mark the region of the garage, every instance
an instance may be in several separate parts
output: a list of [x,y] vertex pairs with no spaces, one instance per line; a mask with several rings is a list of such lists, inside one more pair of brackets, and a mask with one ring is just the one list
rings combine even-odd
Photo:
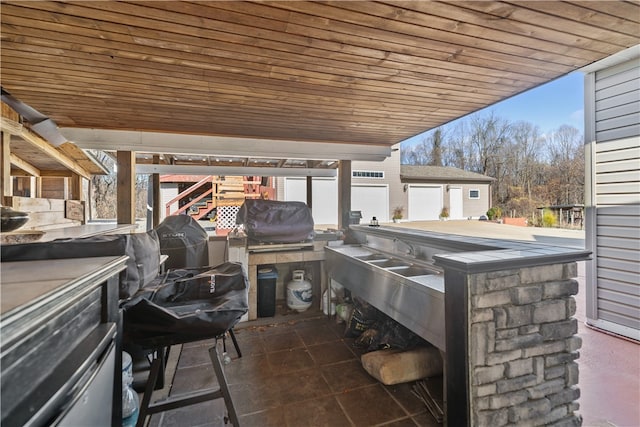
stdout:
[[437,186],[409,185],[408,190],[408,217],[410,221],[427,220],[438,220],[442,207],[442,186]]
[[361,211],[362,215],[362,221],[368,223],[374,215],[380,222],[389,222],[389,193],[387,185],[364,185],[352,185],[352,191],[351,198],[352,210]]
[[[385,185],[377,185],[359,184],[352,186],[351,209],[362,213],[362,221],[368,223],[374,215],[381,222],[389,222],[389,187]],[[313,197],[312,204],[313,219],[316,224],[338,224],[338,194],[337,180],[333,178],[314,178],[312,186]],[[284,186],[285,191],[284,200],[291,201],[301,201],[306,202],[306,178],[286,178]]]
[[[312,213],[315,224],[327,224],[332,225],[338,223],[338,217],[337,180],[333,178],[313,178],[312,185]],[[288,201],[301,201],[306,203],[306,178],[285,178],[285,194],[284,199]]]

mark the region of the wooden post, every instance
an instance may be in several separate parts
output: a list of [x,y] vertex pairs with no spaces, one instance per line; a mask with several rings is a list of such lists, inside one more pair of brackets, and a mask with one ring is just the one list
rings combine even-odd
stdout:
[[41,176],[37,176],[39,177],[36,177],[35,194],[35,197],[38,198],[42,198],[43,184],[43,177]]
[[69,199],[76,200],[82,200],[82,178],[79,174],[72,173],[71,177],[68,178],[69,186]]
[[312,187],[313,177],[307,175],[306,180],[306,203],[311,210],[312,206],[312,202],[313,194]]
[[130,151],[117,151],[117,220],[118,224],[135,224],[135,153]]
[[0,165],[1,173],[0,178],[2,190],[0,201],[5,205],[5,198],[11,197],[13,194],[13,189],[11,177],[10,145],[10,134],[6,132],[1,132],[1,148],[0,152],[1,154]]
[[352,166],[350,160],[344,160],[339,163],[338,186],[338,207],[339,213],[338,222],[338,229],[347,229],[349,224],[349,220],[351,208],[351,184]]
[[[162,209],[165,208],[161,204],[160,174],[154,173],[156,174],[152,174],[152,189],[149,190],[153,192],[153,227],[156,227],[160,222],[160,214]],[[153,155],[153,164],[160,164],[160,155]]]

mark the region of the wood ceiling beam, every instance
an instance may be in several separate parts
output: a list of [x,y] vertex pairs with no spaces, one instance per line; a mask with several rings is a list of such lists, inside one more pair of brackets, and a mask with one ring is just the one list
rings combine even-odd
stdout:
[[56,161],[71,171],[87,179],[91,179],[91,174],[84,168],[77,164],[77,162],[60,152],[48,142],[34,132],[26,128],[22,128],[21,133],[15,134],[33,146],[52,159]]
[[9,119],[5,117],[0,117],[0,129],[5,132],[11,135],[20,135],[23,129],[23,125],[16,121]]
[[13,153],[10,153],[10,161],[12,165],[33,176],[37,177],[41,176],[41,170],[36,167]]
[[75,175],[74,173],[69,170],[42,170],[41,172],[41,176],[44,177],[71,177]]

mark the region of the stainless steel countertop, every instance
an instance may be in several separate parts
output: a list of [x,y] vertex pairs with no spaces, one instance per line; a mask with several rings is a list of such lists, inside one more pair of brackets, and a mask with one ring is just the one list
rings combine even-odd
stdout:
[[41,300],[49,298],[60,289],[66,286],[71,286],[75,283],[85,280],[97,271],[121,264],[120,269],[124,268],[124,261],[128,257],[111,257],[74,258],[68,259],[3,262],[0,269],[0,318],[5,321],[5,316],[17,311],[26,306],[34,304]]
[[432,259],[437,266],[472,272],[499,270],[503,269],[506,262],[513,268],[516,268],[553,263],[566,263],[589,259],[591,252],[583,249],[557,246],[534,242],[466,236],[397,227],[372,227],[361,225],[351,225],[352,230],[362,239],[377,238],[404,242],[408,247],[415,246],[431,247],[435,249]]
[[136,230],[138,226],[134,224],[96,223],[91,223],[82,225],[51,230],[46,230],[44,236],[38,241],[41,242],[51,241],[56,239],[89,237],[98,235],[128,233]]

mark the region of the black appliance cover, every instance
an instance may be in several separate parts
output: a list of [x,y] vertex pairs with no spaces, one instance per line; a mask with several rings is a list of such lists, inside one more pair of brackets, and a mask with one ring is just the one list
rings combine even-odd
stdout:
[[165,346],[219,336],[234,326],[248,310],[248,283],[241,264],[228,262],[213,267],[172,270],[154,284],[149,285],[124,304],[124,333],[125,341],[134,342],[145,347]]
[[236,223],[244,225],[248,237],[258,242],[271,243],[297,243],[312,240],[314,223],[311,211],[304,202],[287,202],[257,199],[246,199],[237,214]]
[[170,256],[164,264],[167,269],[198,267],[209,265],[208,244],[209,237],[207,233],[196,220],[187,215],[175,215],[166,217],[155,229],[160,242],[160,253]]

